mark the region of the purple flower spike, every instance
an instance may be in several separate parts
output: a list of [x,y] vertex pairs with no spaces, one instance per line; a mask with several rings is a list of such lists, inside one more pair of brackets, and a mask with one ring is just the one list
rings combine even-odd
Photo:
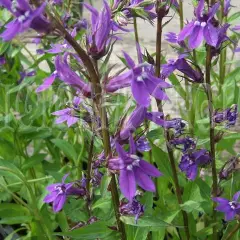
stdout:
[[147,191],[155,192],[155,186],[150,177],[148,176],[157,177],[163,175],[156,168],[149,163],[139,158],[136,154],[136,146],[132,137],[130,137],[130,153],[125,152],[121,145],[116,141],[116,149],[118,154],[118,158],[113,158],[109,160],[109,164],[108,166],[110,170],[119,170],[120,172],[119,182],[121,191],[126,198],[131,202],[136,193],[136,183],[142,188]]
[[185,173],[187,178],[190,180],[194,180],[197,176],[198,170],[198,166],[202,166],[207,164],[211,162],[211,159],[209,154],[207,150],[203,149],[199,150],[198,150],[192,153],[186,153],[182,156],[181,161],[179,165],[180,170]]
[[226,129],[227,128],[231,126],[233,126],[237,123],[236,122],[238,115],[238,108],[237,104],[235,104],[230,108],[225,109],[227,110],[221,111],[217,110],[214,115],[214,119],[215,123],[220,123],[225,122]]
[[239,215],[240,213],[240,204],[238,200],[240,195],[240,191],[238,191],[233,197],[232,201],[230,201],[227,199],[219,197],[213,198],[213,202],[214,201],[218,203],[218,205],[216,208],[216,210],[224,213],[225,215],[225,219],[226,221],[230,221],[234,219],[236,215]]
[[38,32],[40,33],[42,32],[46,32],[50,29],[50,24],[45,18],[42,14],[45,9],[46,5],[46,3],[44,3],[38,8],[34,10],[30,7],[29,3],[24,0],[17,0],[12,2],[10,1],[1,1],[0,4],[1,5],[9,10],[16,18],[10,22],[6,25],[5,26],[5,30],[0,36],[4,41],[8,41],[13,39],[18,34],[22,33],[30,28],[32,28]]
[[204,0],[200,0],[198,5],[196,9],[195,10],[196,19],[192,21],[185,26],[180,33],[178,37],[178,41],[182,41],[188,38],[188,44],[191,49],[194,49],[198,47],[202,43],[203,39],[211,46],[215,47],[217,45],[218,39],[218,30],[215,26],[215,23],[214,16],[218,10],[220,6],[220,2],[218,2],[214,5],[212,7],[207,14],[204,11]]
[[144,214],[144,207],[134,196],[133,200],[127,203],[125,201],[121,201],[119,210],[121,215],[130,215],[135,216],[135,222],[137,223],[138,218]]
[[227,16],[229,12],[231,7],[232,7],[231,2],[231,0],[225,0],[224,3],[224,16]]

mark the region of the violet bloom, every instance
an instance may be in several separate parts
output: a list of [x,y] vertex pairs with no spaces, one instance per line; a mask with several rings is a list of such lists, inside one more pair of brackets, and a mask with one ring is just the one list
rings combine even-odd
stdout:
[[194,150],[196,147],[196,142],[193,138],[187,137],[185,138],[176,138],[170,141],[170,144],[176,147],[176,148],[180,148],[181,149],[183,153],[185,153],[190,150]]
[[214,16],[218,10],[220,6],[220,2],[218,2],[212,6],[208,12],[207,14],[204,10],[204,0],[200,0],[198,5],[196,9],[195,10],[196,19],[195,19],[189,23],[183,28],[178,37],[178,41],[182,41],[186,39],[187,38],[189,38],[188,43],[188,44],[191,49],[197,48],[202,42],[204,38],[208,45],[215,47],[218,41],[218,30],[215,26],[215,23]]
[[181,72],[189,78],[189,80],[195,83],[203,83],[204,79],[204,76],[200,68],[197,68],[196,70],[192,68],[190,64],[185,60],[186,54],[180,54],[177,60],[170,59],[167,64],[163,64],[162,67],[162,71],[161,73],[164,78],[166,78],[170,76],[175,70],[177,70]]
[[79,105],[80,105],[82,100],[78,97],[74,97],[73,102],[73,107],[71,108],[69,107],[52,113],[52,115],[54,115],[58,117],[56,121],[55,122],[56,124],[60,124],[64,122],[67,122],[68,128],[77,122],[78,122],[79,118],[78,113],[79,109]]
[[231,7],[232,7],[231,2],[231,0],[224,0],[224,16],[227,16],[229,12]]
[[49,185],[46,189],[49,191],[49,194],[45,197],[43,201],[46,203],[53,203],[53,211],[55,212],[59,212],[63,207],[66,201],[68,195],[79,195],[81,196],[85,194],[85,191],[82,191],[82,189],[80,189],[73,187],[73,184],[75,183],[65,183],[66,177],[67,179],[68,174],[67,174],[62,178],[62,182]]
[[24,71],[23,72],[19,72],[20,76],[20,80],[19,78],[18,83],[19,84],[23,81],[25,77],[31,77],[36,75],[36,71],[32,71],[28,72]]
[[151,147],[148,140],[147,140],[145,136],[143,136],[139,138],[136,142],[136,147],[139,152],[147,152],[151,150]]
[[77,75],[70,67],[67,62],[65,58],[68,55],[66,54],[63,60],[60,55],[55,58],[55,63],[56,71],[53,72],[53,74],[45,79],[44,80],[43,84],[38,87],[36,91],[36,92],[40,92],[45,90],[49,88],[57,77],[68,85],[72,86],[73,87],[78,91],[80,91],[83,95],[87,97],[91,96],[91,88],[90,84],[85,83],[80,76]]
[[0,57],[0,66],[6,64],[6,61],[5,57],[1,56]]
[[179,165],[180,170],[186,174],[186,177],[190,180],[194,180],[196,177],[198,172],[198,168],[200,165],[200,167],[207,164],[211,162],[211,158],[208,151],[204,149],[203,149],[190,153],[186,153],[182,156],[181,161]]
[[143,122],[145,118],[146,110],[146,108],[141,106],[138,106],[132,113],[129,118],[124,124],[121,130],[119,135],[120,139],[124,140],[128,139],[131,135]]
[[98,170],[100,169],[96,168],[95,168],[93,172],[93,177],[92,175],[91,182],[94,187],[100,186],[99,185],[101,184],[101,180],[103,176],[103,173]]
[[46,3],[44,3],[39,7],[34,10],[31,7],[27,1],[23,0],[17,0],[13,1],[9,0],[1,0],[0,5],[1,5],[9,10],[16,18],[10,22],[5,25],[5,30],[0,36],[4,41],[8,41],[11,40],[17,35],[31,28],[37,31],[38,32],[44,32],[44,33],[48,31],[50,27],[50,24],[42,14],[46,6]]
[[216,208],[216,210],[224,213],[225,215],[225,219],[226,221],[230,221],[234,219],[236,215],[239,215],[240,213],[240,204],[238,200],[240,195],[240,191],[238,191],[238,192],[234,194],[232,201],[228,201],[230,200],[224,198],[218,197],[213,198],[213,202],[214,201],[218,203],[218,205]]
[[138,218],[144,214],[144,207],[134,196],[133,200],[127,203],[123,201],[120,204],[119,210],[121,215],[128,215],[135,216],[135,222],[137,223]]
[[175,136],[178,136],[182,134],[184,130],[186,125],[187,125],[186,121],[180,118],[176,118],[169,120],[165,120],[164,117],[163,113],[157,112],[149,112],[147,113],[146,114],[146,118],[149,120],[166,129],[173,129],[174,131]]
[[237,104],[234,104],[231,108],[227,108],[227,109],[223,111],[218,111],[220,110],[215,111],[214,118],[214,122],[216,123],[220,123],[225,122],[227,128],[236,124],[236,122],[238,115],[238,108]]
[[104,6],[100,13],[94,8],[91,5],[84,3],[84,5],[91,13],[91,28],[89,34],[87,34],[87,44],[88,52],[92,57],[96,59],[100,59],[102,57],[107,53],[107,49],[110,44],[113,37],[112,35],[111,37],[111,32],[113,29],[113,22],[111,18],[111,10],[107,2],[104,0],[103,2]]
[[147,107],[150,105],[150,95],[154,97],[159,100],[168,100],[166,93],[161,89],[171,87],[171,85],[160,78],[154,77],[153,66],[147,63],[140,63],[139,65],[135,65],[135,63],[131,57],[127,53],[123,52],[126,62],[130,70],[116,77],[112,78],[106,86],[106,90],[109,92],[113,92],[125,87],[131,85],[131,88],[133,96],[136,101],[140,106]]
[[149,176],[158,177],[162,175],[157,168],[156,168],[149,163],[139,158],[136,154],[136,146],[132,137],[130,139],[130,153],[126,153],[122,146],[116,141],[116,148],[118,155],[118,157],[110,159],[107,167],[111,170],[120,170],[120,175],[119,179],[120,187],[122,194],[131,202],[136,193],[136,183],[142,188],[147,191],[155,192],[155,186],[153,182]]
[[230,178],[230,177],[234,171],[238,170],[237,169],[238,163],[239,165],[239,159],[240,161],[239,155],[232,157],[231,159],[226,162],[222,168],[219,173],[219,179],[222,180]]

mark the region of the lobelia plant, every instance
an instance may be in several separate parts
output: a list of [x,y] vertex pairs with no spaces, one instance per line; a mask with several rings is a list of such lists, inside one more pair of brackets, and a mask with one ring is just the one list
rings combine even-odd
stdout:
[[[1,75],[0,96],[2,102],[0,120],[1,127],[0,168],[1,205],[0,210],[0,234],[7,239],[94,239],[142,239],[162,240],[167,239],[208,239],[219,240],[239,239],[240,233],[239,139],[238,112],[240,101],[239,68],[237,59],[239,50],[239,12],[231,13],[235,2],[228,0],[192,0],[192,19],[185,19],[184,0],[100,0],[101,7],[97,8],[94,2],[50,1],[0,0],[1,28],[0,57]],[[155,51],[150,52],[151,45],[142,40],[139,27],[143,21],[156,29]],[[126,36],[133,36],[134,53],[122,48],[119,53],[117,46],[130,40]],[[171,21],[180,20],[178,32],[168,31]],[[166,40],[172,49],[174,56],[165,53]],[[177,97],[175,112],[171,114],[169,107]],[[29,46],[34,46],[34,54]]]

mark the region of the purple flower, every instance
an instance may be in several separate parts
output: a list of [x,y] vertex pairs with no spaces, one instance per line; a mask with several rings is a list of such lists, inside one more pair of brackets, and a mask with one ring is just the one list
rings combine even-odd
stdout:
[[94,8],[91,5],[84,3],[84,5],[91,13],[91,28],[89,33],[87,36],[87,44],[88,52],[92,57],[96,59],[100,59],[102,57],[107,53],[107,49],[110,44],[113,37],[111,34],[111,30],[112,31],[114,26],[111,17],[111,10],[107,2],[105,0],[103,1],[104,5],[104,8],[99,12]]
[[178,43],[178,35],[176,33],[172,32],[169,32],[165,34],[165,40],[171,43],[175,43],[174,44]]
[[231,0],[225,0],[224,3],[224,16],[227,16],[229,12],[231,7],[232,7],[231,2]]
[[11,0],[2,0],[0,3],[3,7],[7,8],[16,18],[10,22],[5,25],[5,30],[0,36],[4,41],[8,41],[12,39],[17,35],[31,28],[37,31],[38,32],[46,32],[50,29],[50,24],[42,14],[46,6],[46,3],[43,3],[41,6],[34,10],[32,9],[27,1],[23,0],[9,1]]
[[132,137],[130,139],[130,153],[125,152],[121,145],[116,141],[116,149],[119,157],[110,159],[108,164],[108,168],[112,170],[120,170],[120,175],[119,179],[120,187],[122,194],[131,202],[136,193],[136,183],[142,188],[147,191],[155,192],[155,186],[153,182],[149,176],[158,177],[162,175],[156,168],[149,163],[139,158],[136,154],[136,146]]
[[136,147],[139,152],[147,152],[151,150],[151,147],[148,140],[147,140],[145,136],[143,136],[139,138],[136,142]]
[[237,170],[237,167],[239,163],[239,155],[232,157],[231,159],[226,162],[222,168],[219,173],[219,178],[220,180],[227,179],[230,177],[233,172]]
[[228,201],[230,200],[224,198],[218,197],[213,198],[213,202],[214,201],[218,203],[218,205],[216,208],[216,210],[224,213],[225,215],[225,219],[226,221],[230,221],[234,219],[235,216],[240,214],[240,204],[238,201],[240,195],[240,191],[238,191],[238,192],[234,194],[232,201]]
[[227,108],[227,109],[223,111],[218,111],[220,110],[215,111],[214,116],[214,122],[216,123],[220,123],[225,122],[227,128],[236,124],[236,122],[238,114],[238,108],[237,104],[234,104],[231,108]]
[[[87,97],[91,96],[91,88],[90,84],[85,83],[80,76],[79,76],[73,71],[72,70],[66,61],[67,60],[61,58],[61,56],[57,56],[55,59],[55,63],[56,71],[53,72],[50,76],[45,79],[44,80],[43,84],[39,86],[36,90],[36,92],[40,92],[45,90],[49,88],[57,77],[67,84],[73,87],[78,91],[80,91],[83,95]],[[65,58],[67,55],[66,53]]]
[[154,70],[152,65],[145,63],[141,63],[136,66],[133,60],[127,53],[123,52],[127,65],[130,69],[129,71],[111,79],[107,85],[106,88],[108,92],[113,92],[117,90],[131,85],[131,88],[133,96],[136,101],[140,106],[147,107],[150,105],[150,95],[160,100],[168,100],[166,93],[161,89],[171,87],[171,85],[160,78],[155,77],[153,70]]
[[0,57],[0,66],[6,64],[6,61],[5,57],[1,56]]
[[179,118],[175,118],[170,120],[164,120],[164,116],[163,113],[157,112],[149,112],[147,113],[146,114],[146,118],[151,121],[161,126],[166,129],[173,129],[175,134],[175,136],[181,135],[183,132],[186,125],[186,123],[183,119]]
[[161,73],[164,78],[166,78],[170,76],[170,74],[177,70],[181,72],[189,78],[191,78],[187,80],[189,80],[196,83],[203,83],[204,79],[204,76],[200,68],[197,68],[196,70],[192,68],[188,62],[184,59],[186,56],[186,54],[183,54],[179,56],[177,60],[170,59],[167,64],[163,64],[162,67],[162,71]]
[[74,26],[74,29],[75,27],[77,31],[79,31],[83,29],[87,29],[88,25],[88,23],[86,19],[81,19],[83,20],[79,20]]
[[121,130],[119,135],[120,139],[124,140],[128,139],[131,135],[143,122],[145,118],[146,110],[146,108],[141,106],[138,106],[132,113],[129,118],[123,126]]
[[207,164],[211,162],[211,159],[208,151],[204,149],[203,149],[190,153],[185,153],[182,157],[179,166],[180,170],[186,174],[186,176],[189,180],[193,180],[196,178],[198,171],[198,166],[202,166]]
[[196,19],[192,21],[185,26],[180,33],[178,37],[178,41],[182,41],[186,39],[187,38],[189,38],[188,43],[188,44],[191,49],[195,49],[196,48],[202,43],[203,39],[205,39],[208,45],[215,47],[217,45],[218,39],[218,30],[215,26],[215,23],[214,16],[218,10],[220,6],[220,2],[218,2],[212,6],[208,12],[209,13],[204,13],[204,0],[200,0],[198,5],[196,9],[195,10]]
[[58,116],[57,120],[55,122],[56,124],[60,124],[66,121],[68,126],[69,127],[78,122],[79,118],[79,116],[77,115],[79,108],[80,103],[81,105],[81,99],[78,97],[74,97],[73,102],[73,107],[71,108],[69,107],[52,113],[52,115]]
[[[190,150],[194,150],[196,147],[196,142],[193,138],[187,137],[185,138],[176,138],[170,141],[170,144],[177,148],[178,148],[180,147],[180,150],[181,149],[183,153],[188,152]],[[181,148],[180,146],[181,146],[182,146]]]
[[67,174],[62,178],[62,182],[49,185],[46,189],[49,191],[49,194],[45,197],[43,201],[46,203],[53,203],[53,211],[55,212],[59,212],[63,207],[66,201],[68,195],[78,195],[82,196],[85,194],[85,190],[78,188],[73,187],[73,184],[75,183],[65,183],[65,181],[69,174]]
[[101,184],[101,180],[103,176],[103,172],[102,174],[96,167],[93,172],[93,175],[91,179],[91,184],[92,182],[93,186],[97,187],[98,186]]
[[135,216],[135,222],[137,223],[138,218],[144,214],[144,206],[134,197],[132,201],[126,203],[125,201],[122,201],[120,204],[119,210],[121,215],[128,215]]
[[23,72],[19,72],[20,76],[20,80],[19,78],[18,83],[19,84],[23,81],[25,77],[31,77],[36,75],[36,71],[32,71],[28,72],[24,71]]

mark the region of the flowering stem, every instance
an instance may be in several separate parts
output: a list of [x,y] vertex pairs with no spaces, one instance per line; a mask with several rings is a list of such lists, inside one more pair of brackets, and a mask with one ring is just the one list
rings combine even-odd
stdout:
[[[176,166],[175,164],[173,152],[169,144],[169,134],[165,129],[164,133],[166,144],[167,149],[170,162],[173,175],[173,179],[176,190],[177,199],[179,204],[179,205],[183,204],[181,193],[181,191],[178,179]],[[162,18],[159,13],[157,19],[157,26],[156,47],[156,59],[155,76],[160,77],[161,58],[162,42]],[[188,240],[190,239],[190,235],[188,225],[188,217],[186,212],[182,210],[183,221],[184,223],[184,228],[186,236],[186,239]],[[158,106],[158,110],[163,113],[162,102],[157,100]],[[158,9],[158,5],[161,1],[162,0],[159,1],[157,0],[156,3]]]
[[225,239],[225,240],[229,240],[233,239],[233,237],[235,234],[240,228],[240,223],[239,221],[237,225],[235,225],[235,226],[232,230],[227,236]]
[[[210,77],[211,71],[211,63],[212,59],[211,52],[211,47],[207,45],[206,51],[207,49],[206,64],[206,71],[205,75],[206,87],[206,92],[208,100],[209,119],[210,127],[209,133],[210,141],[210,154],[212,161],[212,170],[213,186],[212,184],[213,197],[217,197],[218,188],[217,183],[217,173],[216,169],[215,152],[215,140],[213,115],[213,103],[211,85],[211,75]],[[215,210],[216,204],[214,201],[213,208],[213,221],[216,222],[216,212]],[[217,239],[217,230],[215,224],[213,227],[213,239]]]
[[[107,115],[102,96],[102,90],[99,77],[97,72],[92,61],[88,55],[85,51],[67,31],[61,23],[55,19],[59,30],[60,30],[64,37],[77,53],[81,59],[88,72],[90,76],[90,80],[92,84],[92,92],[94,100],[98,109],[101,121],[102,126],[102,135],[105,155],[106,159],[111,155],[111,150],[110,137],[108,129],[108,122]],[[122,240],[127,240],[124,225],[120,220],[119,203],[119,197],[116,180],[114,174],[112,174],[111,179],[110,186],[112,198],[116,219],[119,231],[120,231],[122,236]]]

